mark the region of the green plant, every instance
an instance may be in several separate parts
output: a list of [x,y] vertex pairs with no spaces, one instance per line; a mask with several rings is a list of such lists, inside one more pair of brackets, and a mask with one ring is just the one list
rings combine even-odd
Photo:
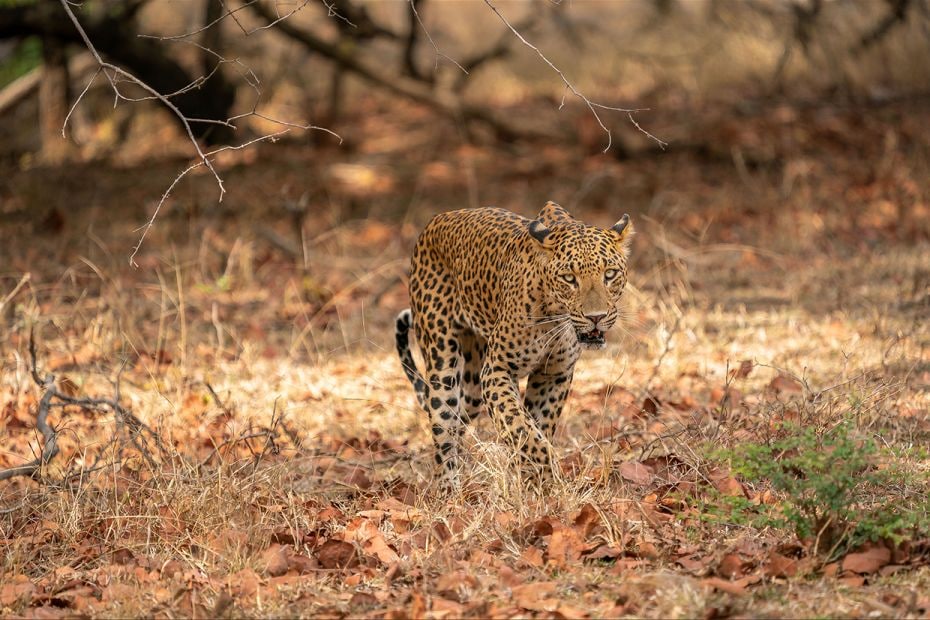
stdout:
[[[889,539],[897,543],[906,538],[925,521],[928,506],[926,500],[916,504],[904,502],[895,487],[904,473],[894,466],[879,468],[876,463],[886,455],[871,438],[858,436],[852,423],[844,422],[824,431],[787,424],[779,429],[778,438],[769,442],[749,443],[730,450],[716,452],[716,457],[730,460],[734,473],[749,481],[758,482],[766,481],[785,499],[774,507],[768,523],[793,528],[800,540],[813,542],[815,550],[835,551],[855,546],[869,540]],[[730,505],[731,512],[739,507]]]
[[780,522],[772,516],[767,506],[754,504],[744,496],[728,496],[711,489],[706,499],[699,504],[700,520],[711,524],[727,524],[742,527],[762,528],[772,526],[781,526]]
[[[37,37],[28,37],[16,45],[12,53],[0,63],[0,88],[7,85],[40,65],[42,61],[42,47],[41,40]],[[4,6],[3,2],[0,2],[0,7]],[[9,0],[5,0],[9,4]]]

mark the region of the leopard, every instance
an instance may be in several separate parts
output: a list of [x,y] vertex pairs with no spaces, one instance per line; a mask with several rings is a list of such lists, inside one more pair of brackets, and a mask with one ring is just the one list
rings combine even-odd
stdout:
[[[620,301],[626,286],[632,225],[627,213],[608,229],[587,225],[550,200],[533,220],[502,208],[474,208],[438,213],[418,236],[412,255],[409,279],[410,307],[396,315],[396,348],[405,374],[413,386],[418,404],[427,413],[434,446],[434,458],[445,488],[456,488],[463,459],[462,437],[468,425],[486,410],[514,460],[542,480],[551,479],[554,472],[553,437],[571,386],[576,363],[583,351],[606,347],[605,335],[621,317]],[[420,373],[413,357],[410,342],[411,327],[425,367]],[[518,381],[526,378],[526,388],[522,396]]]

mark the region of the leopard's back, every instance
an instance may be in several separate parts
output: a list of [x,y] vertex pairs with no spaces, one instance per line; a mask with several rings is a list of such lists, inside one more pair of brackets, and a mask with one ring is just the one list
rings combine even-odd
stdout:
[[437,215],[426,227],[418,240],[412,257],[410,287],[414,313],[427,313],[437,302],[451,300],[456,320],[485,336],[500,317],[502,296],[506,267],[520,254],[514,244],[529,220],[512,212],[496,208],[482,208],[453,211]]

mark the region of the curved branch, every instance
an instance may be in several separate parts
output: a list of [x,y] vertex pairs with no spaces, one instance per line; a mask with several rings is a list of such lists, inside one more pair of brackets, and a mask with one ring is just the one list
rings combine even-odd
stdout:
[[485,124],[503,139],[514,139],[524,137],[553,137],[540,132],[515,128],[497,118],[484,109],[460,101],[457,97],[445,98],[439,96],[421,83],[400,75],[386,75],[383,70],[371,68],[343,49],[306,31],[299,28],[287,21],[278,19],[268,8],[260,3],[247,5],[257,16],[268,24],[274,23],[279,32],[302,44],[305,48],[326,58],[368,82],[390,93],[398,95],[431,108],[441,114],[454,120],[477,121]]
[[[169,98],[186,117],[225,118],[234,102],[235,91],[219,71],[208,81],[192,78],[184,67],[162,53],[156,41],[136,36],[131,19],[136,11],[146,3],[142,0],[123,3],[113,3],[113,10],[82,16],[81,28],[94,45],[99,57],[132,73],[160,93],[175,93]],[[71,19],[75,3],[66,1],[54,2],[44,1],[7,7],[0,1],[0,38],[15,38],[33,35],[86,46],[85,40]],[[192,123],[191,128],[195,136],[208,144],[227,143],[233,135],[231,130],[206,123]],[[195,83],[197,88],[186,88]]]
[[887,0],[889,6],[889,12],[868,32],[863,35],[857,45],[854,47],[853,52],[856,53],[864,51],[881,41],[892,29],[896,25],[907,21],[908,12],[911,6],[911,0]]
[[622,112],[626,113],[634,127],[648,137],[658,143],[663,150],[667,144],[644,129],[636,122],[632,115],[633,112],[642,111],[641,109],[630,109],[604,105],[592,101],[574,86],[554,63],[546,57],[540,49],[525,38],[521,32],[510,23],[490,0],[483,0],[520,42],[535,52],[560,78],[565,85],[566,89],[583,102],[590,111],[598,124],[607,136],[607,144],[602,152],[607,152],[612,144],[612,131],[605,125],[597,111],[598,109]]
[[216,180],[219,190],[219,201],[222,201],[225,191],[223,180],[201,148],[194,134],[189,120],[173,102],[133,74],[103,60],[92,42],[71,9],[68,0],[60,0],[62,6],[75,27],[88,50],[92,53],[98,64],[102,68],[115,92],[119,97],[119,90],[113,78],[106,70],[110,70],[114,73],[121,76],[134,83],[150,94],[172,112],[180,122],[197,152],[198,157],[210,171]]

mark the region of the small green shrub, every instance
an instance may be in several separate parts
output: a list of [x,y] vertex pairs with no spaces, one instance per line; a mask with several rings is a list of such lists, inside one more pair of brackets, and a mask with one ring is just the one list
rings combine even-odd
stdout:
[[[750,482],[767,482],[784,498],[780,504],[767,508],[752,506],[752,521],[792,528],[800,540],[813,542],[817,551],[839,551],[872,540],[888,539],[898,543],[908,538],[926,522],[928,503],[926,499],[916,502],[905,502],[896,487],[902,480],[903,472],[896,467],[877,468],[879,457],[887,456],[872,439],[857,436],[851,423],[845,422],[825,431],[791,425],[782,425],[775,440],[764,443],[748,443],[730,450],[715,451],[715,458],[729,461],[735,474]],[[740,507],[728,506],[730,512]]]

